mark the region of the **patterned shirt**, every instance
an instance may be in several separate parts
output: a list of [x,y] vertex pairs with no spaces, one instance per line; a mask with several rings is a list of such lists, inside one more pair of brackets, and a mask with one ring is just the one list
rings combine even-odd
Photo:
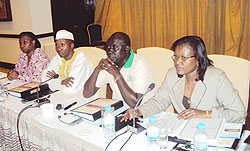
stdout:
[[15,69],[13,69],[19,73],[18,78],[20,80],[24,82],[28,82],[41,81],[41,75],[43,71],[44,70],[46,69],[48,64],[49,64],[49,59],[45,52],[39,48],[36,48],[33,53],[30,59],[29,64],[28,66],[27,62],[28,64],[28,57],[26,53],[21,52],[20,56],[17,63],[16,62]]

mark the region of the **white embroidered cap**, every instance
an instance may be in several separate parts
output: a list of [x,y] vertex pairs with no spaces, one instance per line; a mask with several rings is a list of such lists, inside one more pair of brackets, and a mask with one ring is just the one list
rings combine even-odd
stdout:
[[66,30],[60,30],[56,33],[56,37],[55,40],[63,39],[67,39],[72,40],[74,41],[74,37],[72,33]]

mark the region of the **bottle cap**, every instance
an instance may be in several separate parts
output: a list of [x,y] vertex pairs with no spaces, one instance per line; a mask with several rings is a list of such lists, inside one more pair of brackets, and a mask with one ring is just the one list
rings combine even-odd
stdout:
[[204,130],[205,128],[205,124],[203,123],[199,123],[198,126],[199,131],[200,130]]
[[109,105],[105,106],[105,110],[108,111],[112,110],[111,109],[111,107],[112,106]]
[[152,122],[156,122],[156,116],[150,116],[149,121]]

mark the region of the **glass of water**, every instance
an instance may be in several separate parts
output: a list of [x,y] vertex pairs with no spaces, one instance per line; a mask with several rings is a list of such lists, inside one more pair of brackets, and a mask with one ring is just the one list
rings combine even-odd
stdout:
[[167,148],[168,142],[168,130],[167,121],[163,119],[159,119],[158,121],[158,125],[160,130],[160,136],[158,142],[159,146],[160,144],[160,149],[163,150]]

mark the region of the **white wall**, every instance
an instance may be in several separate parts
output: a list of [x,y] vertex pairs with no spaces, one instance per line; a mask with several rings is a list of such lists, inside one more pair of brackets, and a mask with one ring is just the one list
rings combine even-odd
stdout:
[[[18,35],[23,31],[31,31],[36,34],[40,34],[53,32],[52,21],[51,11],[50,0],[10,0],[11,9],[12,13],[12,21],[8,22],[0,22],[0,33],[3,34],[13,34]],[[16,63],[20,53],[19,43],[19,39],[7,38],[0,38],[0,60],[1,62]],[[42,49],[45,43],[48,43],[53,42],[53,35],[52,37],[48,37],[39,39],[42,45]]]
[[53,30],[52,23],[51,8],[50,4],[50,0],[30,0],[32,22],[32,29],[36,34],[52,32]]

